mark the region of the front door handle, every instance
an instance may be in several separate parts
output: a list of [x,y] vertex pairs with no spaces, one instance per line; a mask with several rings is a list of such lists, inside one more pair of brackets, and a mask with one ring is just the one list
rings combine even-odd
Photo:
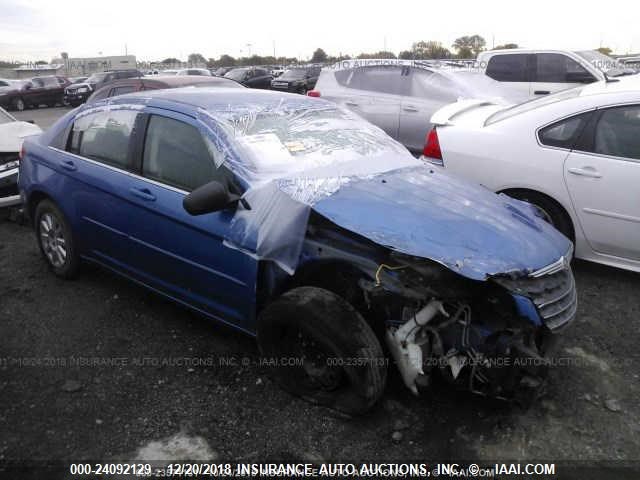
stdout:
[[152,194],[150,190],[146,188],[137,188],[133,187],[131,188],[130,189],[130,193],[137,197],[142,199],[146,201],[154,201],[156,200],[156,196]]
[[570,168],[569,167],[568,172],[575,175],[584,176],[592,178],[601,178],[602,176],[599,172],[592,167],[584,167],[582,168]]
[[70,171],[74,171],[78,169],[72,160],[65,160],[60,163],[60,166],[65,169]]
[[409,112],[413,112],[414,113],[419,111],[418,108],[412,105],[405,105],[407,106],[403,106],[403,111]]
[[536,95],[546,95],[551,93],[550,91],[546,90],[535,90],[534,93]]
[[358,107],[359,105],[358,103],[350,101],[345,101],[345,105],[352,107]]

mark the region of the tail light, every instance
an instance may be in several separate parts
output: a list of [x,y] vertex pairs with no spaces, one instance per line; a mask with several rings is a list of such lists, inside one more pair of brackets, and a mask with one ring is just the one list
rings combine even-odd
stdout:
[[316,90],[311,90],[307,92],[307,96],[314,97],[319,97],[321,96],[320,91]]
[[444,164],[440,146],[437,131],[434,126],[426,135],[425,143],[423,151],[423,156],[429,161],[437,165],[444,166]]
[[24,157],[26,153],[24,145],[21,148],[19,155],[19,159],[22,160]]

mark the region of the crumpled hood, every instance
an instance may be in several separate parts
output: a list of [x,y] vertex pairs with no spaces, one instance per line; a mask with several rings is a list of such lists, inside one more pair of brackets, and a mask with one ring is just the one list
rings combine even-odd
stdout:
[[556,261],[570,249],[570,241],[536,215],[532,205],[501,195],[497,195],[481,186],[473,184],[434,167],[427,166],[397,170],[363,179],[354,179],[339,189],[336,193],[321,200],[313,206],[314,210],[341,227],[365,237],[379,244],[409,255],[431,259],[466,277],[477,280],[483,280],[492,275],[514,272],[526,273],[539,269]]
[[17,121],[3,124],[0,124],[0,152],[19,152],[24,138],[33,135],[39,134],[43,131],[38,126],[27,122]]

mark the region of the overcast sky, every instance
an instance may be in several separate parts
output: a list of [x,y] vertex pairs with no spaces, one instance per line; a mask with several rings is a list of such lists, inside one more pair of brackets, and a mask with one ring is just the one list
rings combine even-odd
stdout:
[[275,54],[307,58],[319,46],[332,55],[377,51],[386,48],[396,53],[409,48],[412,42],[422,40],[439,40],[449,49],[456,37],[478,33],[487,40],[487,45],[509,43],[535,48],[588,49],[606,46],[618,53],[640,50],[640,2],[615,0],[600,2],[547,1],[525,2],[490,0],[472,3],[428,0],[353,1],[345,0],[318,0],[314,2],[249,0],[179,0],[175,1],[107,0],[68,1],[42,0],[0,0],[0,59],[28,61],[43,59],[48,61],[64,50],[72,57],[125,54],[125,47],[140,60],[161,60],[167,57],[176,57],[185,60],[189,53],[202,53],[206,58],[226,53],[235,56],[254,54]]

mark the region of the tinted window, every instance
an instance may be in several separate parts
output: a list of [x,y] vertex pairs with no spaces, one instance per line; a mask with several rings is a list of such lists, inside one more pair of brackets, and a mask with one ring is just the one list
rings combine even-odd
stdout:
[[590,76],[586,69],[577,62],[566,55],[551,53],[536,54],[536,74],[533,81],[541,82],[560,83],[570,83],[582,81]]
[[544,128],[540,131],[539,136],[540,142],[545,145],[570,149],[573,148],[592,114],[591,112],[565,119]]
[[84,116],[76,120],[73,126],[70,140],[69,151],[76,154],[118,167],[126,168],[128,164],[128,154],[129,144],[137,113],[129,110],[113,110],[111,111],[103,111]]
[[45,87],[59,87],[59,83],[57,78],[55,77],[44,77],[42,80]]
[[486,71],[486,75],[498,81],[509,82],[524,82],[529,81],[527,72],[528,68],[528,64],[529,54],[505,54],[503,55],[495,55],[489,59]]
[[390,94],[403,94],[404,86],[407,77],[402,75],[402,69],[394,66],[381,66],[379,67],[355,68],[356,69],[343,70],[335,72],[336,79],[341,85],[352,88]]
[[152,179],[189,191],[207,183],[214,179],[216,170],[211,154],[201,134],[195,127],[173,119],[157,116],[151,116],[147,129],[143,158],[143,174]]
[[635,106],[618,107],[605,110],[602,114],[596,126],[593,149],[595,153],[635,159],[640,160],[640,106],[634,105]]
[[40,88],[44,87],[44,83],[42,79],[38,78],[35,78],[31,80],[32,85],[36,88]]
[[134,92],[136,91],[136,87],[131,85],[127,86],[124,86],[116,87],[112,89],[109,96],[111,97],[128,93]]

